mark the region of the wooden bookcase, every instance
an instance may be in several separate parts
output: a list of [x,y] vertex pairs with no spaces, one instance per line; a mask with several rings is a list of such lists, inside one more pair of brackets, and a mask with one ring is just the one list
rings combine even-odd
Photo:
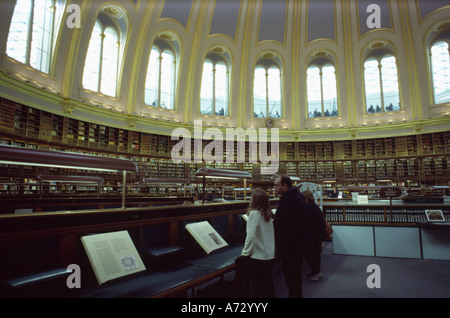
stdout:
[[[378,179],[389,179],[396,183],[404,183],[408,180],[429,185],[449,185],[450,145],[450,131],[383,138],[306,142],[280,142],[280,167],[278,172],[300,177],[301,180],[321,183],[327,180],[335,180],[338,186],[353,184],[375,184]],[[107,156],[131,158],[139,165],[139,174],[134,181],[138,181],[144,177],[159,178],[186,178],[195,182],[195,171],[206,163],[174,163],[171,159],[171,150],[177,141],[172,141],[170,136],[140,132],[88,122],[51,113],[8,100],[0,97],[0,142],[13,145],[93,154],[99,156]],[[255,181],[271,181],[271,176],[260,175],[260,163],[249,163],[249,143],[245,144],[245,163],[226,163],[226,149],[224,149],[224,163],[215,163],[207,166],[251,172]],[[0,168],[3,178],[33,179],[39,174],[51,172],[41,168],[29,168],[9,166]],[[116,181],[114,175],[101,175],[108,181]],[[191,148],[191,160],[195,158],[194,139]],[[234,162],[237,161],[237,143],[234,142]],[[200,152],[211,141],[202,140]],[[52,173],[66,173],[53,168]]]

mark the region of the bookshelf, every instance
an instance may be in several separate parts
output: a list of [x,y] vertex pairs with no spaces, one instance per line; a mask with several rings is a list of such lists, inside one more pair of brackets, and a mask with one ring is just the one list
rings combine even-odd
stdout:
[[[397,183],[416,182],[420,184],[437,185],[449,185],[450,145],[450,131],[384,138],[372,138],[352,140],[280,142],[280,173],[297,176],[303,180],[320,183],[328,179],[337,179],[337,185],[374,183],[377,178],[388,178]],[[185,163],[175,164],[170,160],[171,150],[177,141],[172,141],[170,136],[135,131],[96,123],[92,123],[44,111],[0,97],[0,142],[7,144],[44,149],[55,149],[61,151],[72,151],[100,156],[112,157],[131,158],[140,166],[140,174],[135,181],[142,177],[159,177],[186,178],[195,182],[195,171],[205,163]],[[270,176],[259,175],[260,164],[249,163],[249,143],[245,143],[245,163],[237,163],[237,145],[234,141],[234,163],[225,163],[226,149],[224,149],[224,163],[212,163],[210,167],[245,171],[254,174],[254,181],[270,181]],[[32,179],[39,173],[49,173],[41,168],[19,167],[0,167],[2,178]],[[113,175],[98,173],[108,181],[117,181]],[[211,141],[202,139],[199,152]],[[191,145],[191,159],[195,158],[194,140]],[[51,172],[64,173],[56,170]]]
[[388,159],[386,162],[386,177],[395,180],[397,179],[397,161],[394,159]]
[[141,154],[148,155],[152,154],[151,153],[151,137],[152,135],[148,133],[142,133],[141,136],[141,145],[140,143],[141,149],[140,147]]
[[396,139],[394,138],[386,138],[385,141],[384,150],[385,148],[385,156],[388,157],[395,157],[396,155]]
[[365,153],[366,155],[365,148],[364,140],[356,140],[355,143],[355,155],[357,159],[365,158]]
[[307,150],[306,152],[307,143],[305,142],[301,142],[299,143],[298,144],[298,149],[299,153],[298,160],[302,161],[307,159]]
[[353,152],[353,141],[348,140],[344,140],[343,143],[344,159],[351,159],[354,157]]
[[325,179],[329,179],[334,178],[335,175],[334,170],[334,163],[330,161],[326,161],[328,162],[325,162]]
[[[297,170],[297,164],[294,162],[287,162],[286,165],[286,174],[290,176],[296,176],[298,175]],[[251,172],[250,172],[251,174],[253,173]]]
[[289,161],[296,161],[298,151],[296,151],[296,143],[292,142],[287,142],[286,145],[286,152],[287,156],[286,160]]
[[[344,178],[345,179],[353,179],[355,176],[355,167],[354,162],[348,160],[343,162]],[[327,177],[331,177],[332,174],[333,176],[333,173],[330,173],[330,176]]]
[[396,224],[400,225],[414,224],[422,222],[426,222],[425,210],[430,209],[438,209],[442,211],[447,222],[450,222],[450,207],[447,205],[441,205],[432,207],[423,205],[405,206],[399,203],[392,206],[392,212],[389,205],[383,205],[382,203],[370,205],[352,205],[352,203],[341,203],[339,204],[328,204],[324,205],[324,211],[327,221],[333,224],[356,224],[360,223],[369,224]]
[[312,160],[316,159],[316,143],[314,142],[307,142],[307,149],[306,147],[307,154],[306,159],[308,159]]
[[1,130],[12,131],[14,128],[15,123],[15,119],[16,103],[12,101],[2,98],[0,100],[0,128]]
[[406,136],[406,141],[407,155],[410,156],[414,156],[420,154],[424,154],[423,152],[419,153],[418,143],[417,138],[418,140],[417,136]]
[[435,169],[435,174],[438,179],[444,179],[442,180],[448,179],[449,175],[449,165],[450,158],[446,158],[445,156],[440,156],[438,157],[434,157]]
[[14,133],[24,135],[28,134],[27,133],[27,127],[28,113],[28,109],[26,106],[18,105],[15,110],[14,115],[14,123],[13,121],[14,127]]

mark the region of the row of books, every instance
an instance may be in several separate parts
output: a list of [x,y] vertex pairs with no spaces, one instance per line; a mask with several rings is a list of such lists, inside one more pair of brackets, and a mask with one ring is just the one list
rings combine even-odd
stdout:
[[[427,222],[425,211],[425,208],[411,207],[402,208],[396,207],[392,207],[392,213],[389,206],[376,208],[358,207],[325,207],[324,208],[326,219],[327,221],[332,223],[349,222],[374,223],[412,223]],[[438,208],[442,211],[447,222],[450,222],[450,209],[447,207],[443,208]]]

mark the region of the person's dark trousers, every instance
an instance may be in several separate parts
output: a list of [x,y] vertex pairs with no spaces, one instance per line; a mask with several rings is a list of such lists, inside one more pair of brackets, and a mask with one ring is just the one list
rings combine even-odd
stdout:
[[321,243],[323,243],[319,240],[308,241],[304,257],[306,262],[310,266],[312,275],[315,275],[321,272],[320,268],[321,262]]
[[241,255],[234,260],[236,265],[234,281],[235,289],[235,296],[239,298],[245,298],[249,297],[249,291],[251,279],[251,261],[250,257]]
[[302,271],[303,255],[299,253],[293,253],[291,254],[282,256],[283,270],[285,278],[285,282],[289,292],[289,298],[303,298],[302,287]]
[[261,260],[249,258],[249,262],[251,270],[251,277],[253,288],[253,296],[256,298],[275,298],[275,290],[273,282],[273,270],[274,260]]

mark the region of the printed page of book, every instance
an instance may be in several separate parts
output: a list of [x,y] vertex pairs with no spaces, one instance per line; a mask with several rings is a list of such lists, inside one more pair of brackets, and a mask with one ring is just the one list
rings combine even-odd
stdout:
[[223,247],[228,245],[224,239],[220,235],[206,220],[202,222],[192,223],[186,225],[186,228],[189,232],[204,250],[208,254],[215,250]]
[[87,253],[90,262],[94,270],[95,275],[99,284],[102,284],[108,281],[134,273],[142,271],[146,269],[127,230],[115,232],[84,236],[80,239]]

